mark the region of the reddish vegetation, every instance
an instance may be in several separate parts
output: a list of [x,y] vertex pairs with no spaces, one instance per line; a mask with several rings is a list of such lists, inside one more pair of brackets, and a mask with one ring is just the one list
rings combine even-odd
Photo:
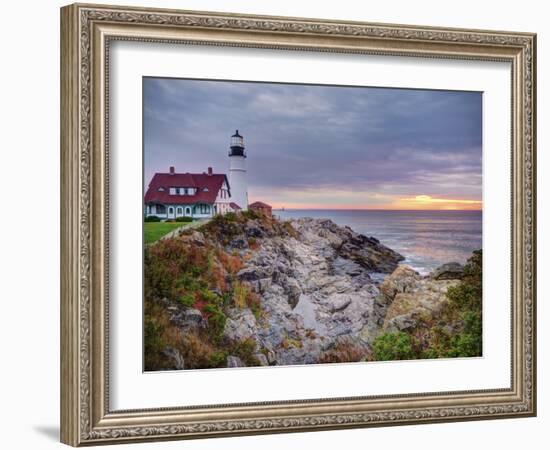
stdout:
[[321,363],[336,363],[355,362],[363,360],[366,356],[366,351],[350,341],[340,341],[332,348],[321,355],[318,362]]
[[[185,360],[185,368],[203,368],[224,366],[227,355],[238,355],[243,362],[257,363],[251,352],[257,351],[254,344],[240,342],[228,342],[223,336],[228,308],[249,308],[259,318],[262,314],[260,297],[253,291],[248,283],[237,279],[237,274],[244,266],[247,258],[261,246],[254,238],[249,248],[238,253],[231,249],[230,243],[235,236],[242,235],[249,220],[254,220],[267,233],[272,235],[291,232],[287,225],[280,226],[271,218],[249,211],[236,214],[217,216],[198,230],[185,231],[175,238],[162,240],[145,248],[144,267],[145,315],[144,319],[145,341],[145,365],[147,370],[161,370],[169,368],[170,359],[165,356],[166,348],[176,349]],[[181,332],[170,320],[166,305],[172,305],[184,311],[190,308],[199,310],[207,326],[196,332]]]

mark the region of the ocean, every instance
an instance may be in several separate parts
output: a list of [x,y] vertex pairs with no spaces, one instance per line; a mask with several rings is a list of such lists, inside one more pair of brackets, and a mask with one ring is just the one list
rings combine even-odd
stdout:
[[409,265],[422,274],[426,274],[442,264],[454,261],[464,264],[474,250],[482,248],[482,211],[411,211],[365,210],[274,210],[272,214],[284,219],[304,217],[327,218],[342,226],[346,225],[359,233],[377,238],[380,242],[403,255],[405,259],[403,263]]

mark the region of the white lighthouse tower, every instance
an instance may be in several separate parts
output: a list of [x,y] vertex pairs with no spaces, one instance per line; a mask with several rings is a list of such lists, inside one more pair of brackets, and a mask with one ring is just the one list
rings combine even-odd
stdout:
[[246,155],[243,138],[239,133],[237,129],[235,134],[231,136],[229,156],[230,161],[229,176],[230,191],[232,200],[243,210],[248,210],[248,204],[247,176],[246,165]]

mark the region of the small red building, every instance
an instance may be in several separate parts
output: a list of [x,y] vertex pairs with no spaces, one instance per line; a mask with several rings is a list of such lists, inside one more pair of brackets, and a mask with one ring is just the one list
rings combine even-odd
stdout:
[[254,211],[255,212],[266,215],[267,216],[271,216],[272,214],[272,207],[269,205],[265,203],[258,201],[249,205],[249,209]]

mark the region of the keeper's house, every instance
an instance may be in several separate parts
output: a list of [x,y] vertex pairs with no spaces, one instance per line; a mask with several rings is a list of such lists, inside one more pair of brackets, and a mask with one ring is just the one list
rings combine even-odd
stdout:
[[201,174],[183,173],[176,173],[174,167],[170,167],[169,173],[155,173],[149,185],[145,197],[145,217],[156,216],[162,219],[175,219],[179,217],[206,218],[211,217],[216,214],[223,214],[235,210],[236,206],[232,199],[228,180],[226,174],[215,174],[209,166],[208,171]]

